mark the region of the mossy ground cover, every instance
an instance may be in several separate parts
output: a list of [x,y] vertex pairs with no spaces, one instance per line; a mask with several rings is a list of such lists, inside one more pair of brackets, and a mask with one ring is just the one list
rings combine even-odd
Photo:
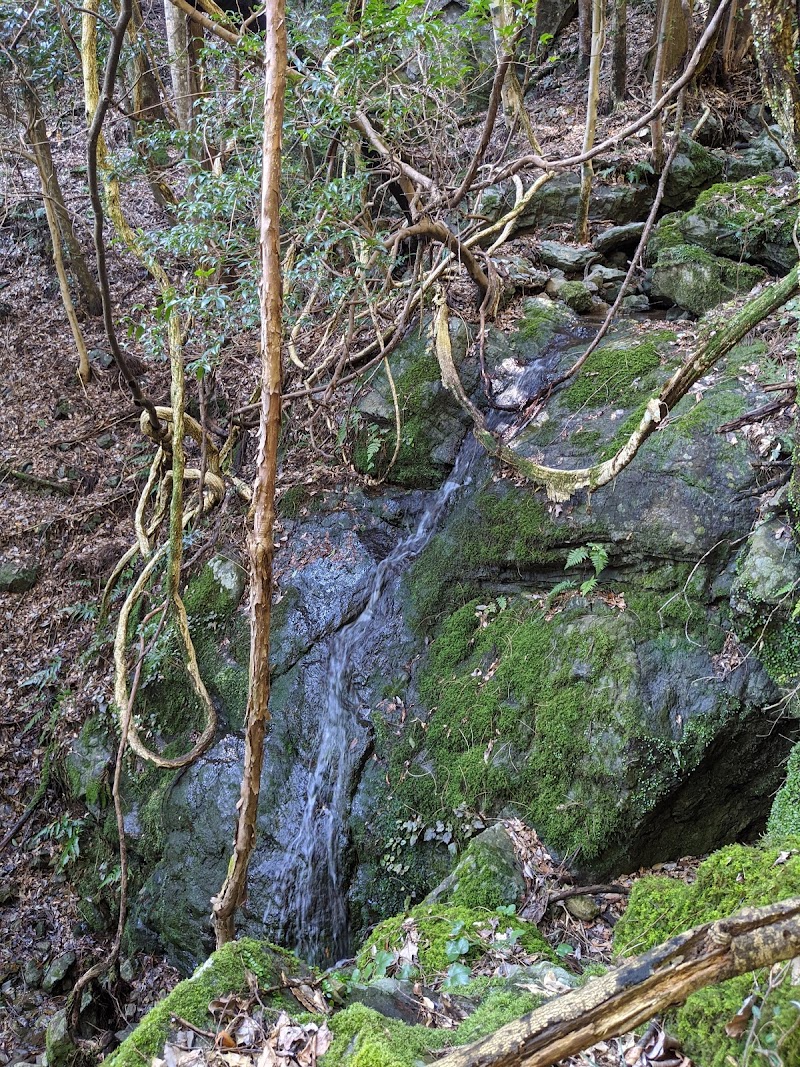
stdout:
[[648,399],[658,378],[657,371],[662,362],[667,344],[675,338],[674,332],[664,330],[651,332],[642,342],[629,344],[615,343],[602,346],[590,355],[575,381],[560,395],[560,402],[567,411],[574,412],[582,409],[605,407],[610,401],[618,408],[635,407],[645,393]]
[[[650,948],[691,927],[729,916],[745,906],[762,906],[800,894],[800,838],[784,838],[779,845],[751,847],[732,845],[711,855],[698,869],[696,881],[690,885],[664,877],[643,878],[634,885],[627,910],[615,929],[615,948],[623,955],[633,955]],[[741,1064],[745,1040],[749,1041],[747,1065],[792,1065],[800,1062],[800,989],[794,984],[790,964],[774,971],[742,976],[695,993],[667,1022],[680,1038],[688,1055],[704,1067],[728,1067],[732,1063]],[[751,993],[756,996],[752,1019],[742,1040],[729,1037],[724,1029]]]
[[[180,983],[148,1013],[135,1030],[105,1062],[110,1067],[141,1067],[159,1054],[170,1031],[172,1017],[177,1016],[202,1029],[215,1029],[215,1023],[208,1010],[209,1003],[217,997],[232,993],[249,994],[248,971],[257,977],[260,988],[265,989],[280,984],[282,970],[295,974],[302,968],[298,960],[288,952],[268,944],[245,938],[228,944],[219,950],[188,979]],[[274,993],[264,997],[265,1005],[278,1007],[285,999]],[[290,997],[284,1002],[290,1007],[293,1002]]]
[[402,958],[401,951],[412,938],[416,947],[416,959],[409,965],[406,977],[421,977],[429,983],[443,979],[451,963],[471,964],[492,949],[501,953],[518,945],[526,952],[554,962],[555,956],[535,925],[487,909],[442,903],[424,904],[412,908],[407,914],[399,914],[381,922],[372,933],[357,956],[356,964],[361,974],[369,976],[379,953],[385,954],[382,970]]

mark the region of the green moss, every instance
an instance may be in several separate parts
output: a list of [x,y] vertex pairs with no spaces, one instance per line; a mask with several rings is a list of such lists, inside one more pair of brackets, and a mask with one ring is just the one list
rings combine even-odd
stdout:
[[[691,885],[664,878],[643,878],[634,885],[626,912],[615,929],[615,948],[624,955],[643,951],[695,925],[726,917],[746,906],[762,906],[800,894],[800,855],[794,853],[783,863],[775,864],[781,848],[766,845],[756,846],[731,845],[712,854],[698,869],[696,881]],[[798,846],[796,840],[782,843],[784,848]]]
[[680,212],[672,212],[662,217],[648,243],[648,259],[653,262],[662,250],[670,249],[686,243],[680,224],[684,214]]
[[517,326],[517,332],[520,339],[538,346],[542,345],[548,341],[557,327],[562,323],[563,315],[556,306],[543,298],[526,300],[524,307],[524,314]]
[[311,498],[309,491],[307,486],[298,484],[290,487],[283,492],[278,501],[278,514],[284,518],[296,518],[300,513],[303,508],[307,506]]
[[[421,904],[410,910],[407,915],[398,915],[384,921],[377,926],[357,956],[357,968],[368,973],[369,966],[378,951],[397,952],[407,943],[411,929],[418,935],[416,972],[428,979],[443,975],[452,961],[448,956],[447,943],[463,936],[469,943],[468,950],[459,956],[459,962],[472,962],[480,958],[490,947],[520,944],[526,951],[554,961],[554,954],[536,926],[516,918],[500,917],[495,913],[483,909],[445,904]],[[507,941],[502,940],[498,935],[507,931],[511,932]]]
[[[768,629],[764,636],[759,656],[771,678],[780,686],[795,683],[800,675],[800,620],[789,620],[776,627]],[[763,629],[763,622],[756,621],[756,625]]]
[[791,244],[796,211],[773,175],[763,174],[734,183],[719,183],[712,186],[698,197],[694,210],[710,218],[728,223],[732,229],[739,232],[745,251],[747,246],[765,238],[774,243]]
[[334,1036],[334,1041],[322,1061],[325,1067],[393,1067],[413,1067],[418,1060],[430,1058],[429,1054],[442,1047],[449,1034],[447,1030],[434,1030],[421,1026],[410,1026],[399,1020],[390,1019],[361,1004],[354,1004],[333,1016],[329,1024]]
[[581,281],[574,281],[563,284],[558,295],[560,300],[576,313],[583,314],[591,312],[593,307],[593,297],[588,288]]
[[[279,981],[282,968],[298,970],[299,962],[290,954],[271,945],[245,938],[228,944],[216,952],[188,979],[178,984],[167,997],[149,1012],[135,1030],[106,1061],[108,1067],[140,1067],[160,1052],[171,1028],[171,1017],[176,1015],[199,1027],[213,1029],[214,1022],[208,1011],[209,1002],[226,993],[248,993],[248,971],[256,976],[262,988],[274,985]],[[277,1002],[274,993],[266,1002]]]
[[[795,850],[800,846],[800,837],[782,839],[782,849],[791,853],[785,862],[777,862],[781,848],[764,845],[752,848],[734,844],[711,855],[700,867],[694,885],[663,877],[642,879],[633,886],[627,910],[615,929],[615,948],[623,955],[637,954],[695,925],[726,917],[746,906],[762,906],[800,894],[800,857]],[[800,1028],[798,1021],[797,991],[791,985],[788,968],[780,981],[768,981],[766,972],[746,975],[696,993],[667,1022],[682,1040],[686,1052],[705,1067],[727,1067],[729,1055],[738,1064],[743,1042],[726,1037],[725,1027],[751,992],[758,993],[753,1019],[760,1039],[753,1044],[757,1057],[747,1063],[800,1063]],[[783,1059],[773,1060],[768,1054],[780,1045]]]
[[654,269],[653,282],[654,291],[695,314],[700,315],[741,293],[748,292],[759,282],[764,280],[766,274],[759,268],[712,254],[696,245],[683,244],[665,249],[660,252]]
[[542,997],[516,989],[500,989],[490,992],[473,1013],[460,1023],[453,1040],[454,1045],[464,1045],[493,1033],[509,1023],[532,1011],[542,1003]]
[[[634,665],[617,646],[619,635],[612,627],[598,626],[596,618],[575,616],[573,625],[559,627],[558,638],[538,608],[517,601],[481,628],[472,603],[452,614],[430,647],[427,665],[419,679],[419,692],[426,706],[432,709],[428,724],[413,723],[389,754],[391,786],[398,800],[430,821],[462,802],[471,810],[495,810],[512,800],[556,850],[580,849],[587,860],[598,854],[618,826],[617,787],[607,745],[628,735],[638,715],[625,696]],[[603,685],[592,683],[602,675]]]
[[560,399],[568,411],[576,411],[585,407],[592,408],[602,407],[611,402],[617,407],[632,407],[640,401],[643,393],[647,393],[654,380],[653,372],[660,366],[662,345],[676,336],[667,330],[651,335],[642,343],[627,347],[612,345],[602,347],[593,352],[582,369],[578,378],[564,393]]
[[416,631],[427,631],[436,619],[460,606],[476,594],[476,582],[499,569],[510,566],[524,568],[555,562],[552,546],[564,537],[549,517],[542,498],[530,489],[515,489],[501,483],[476,493],[469,502],[450,522],[447,532],[435,536],[411,567],[406,577],[406,589],[409,601],[408,621]]
[[769,839],[779,843],[789,836],[800,836],[800,743],[792,749],[787,765],[785,781],[774,800],[768,822],[767,832]]

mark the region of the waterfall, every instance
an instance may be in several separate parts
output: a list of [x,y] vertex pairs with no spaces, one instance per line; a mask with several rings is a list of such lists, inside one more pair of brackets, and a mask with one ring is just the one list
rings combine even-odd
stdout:
[[470,481],[470,468],[482,450],[470,433],[462,446],[450,476],[438,490],[432,493],[413,532],[399,543],[376,567],[367,583],[365,607],[356,618],[340,630],[333,640],[327,668],[321,731],[315,765],[311,769],[306,804],[299,829],[286,856],[280,896],[283,903],[283,934],[303,958],[316,961],[324,956],[333,961],[348,955],[348,927],[346,888],[342,881],[341,864],[347,840],[347,823],[354,768],[365,726],[363,719],[369,712],[362,709],[353,670],[359,650],[375,642],[394,606],[392,595],[404,571],[429,543],[453,495]]

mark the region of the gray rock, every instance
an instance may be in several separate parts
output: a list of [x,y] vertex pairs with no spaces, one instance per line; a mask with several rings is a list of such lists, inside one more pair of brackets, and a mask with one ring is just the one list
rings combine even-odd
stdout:
[[[548,227],[574,223],[579,202],[580,180],[576,174],[559,174],[539,189],[526,206],[519,219],[519,230],[535,230],[539,232]],[[654,189],[643,183],[623,183],[608,185],[598,182],[593,187],[589,211],[589,218],[621,225],[638,221],[647,215],[654,198]],[[513,183],[509,182],[496,191],[492,197],[486,196],[482,205],[483,210],[491,219],[498,219],[513,208],[516,194]]]
[[686,135],[682,135],[680,148],[674,160],[667,178],[662,205],[665,210],[672,211],[690,206],[701,192],[722,179],[724,174],[724,159],[721,153],[704,147]]
[[28,988],[38,988],[41,984],[43,973],[41,968],[35,960],[27,960],[23,967],[22,975],[25,983]]
[[238,607],[243,595],[246,583],[246,570],[239,561],[222,555],[217,555],[210,560],[207,565],[221,595],[227,603],[227,609],[231,611]]
[[568,912],[574,917],[582,921],[593,921],[600,913],[600,908],[593,897],[586,895],[580,895],[567,898],[564,903]]
[[734,182],[771,171],[786,166],[788,159],[786,152],[780,143],[780,132],[778,127],[772,127],[769,131],[763,130],[745,149],[728,155],[725,162],[725,180]]
[[512,840],[501,822],[484,831],[473,839],[449,876],[427,895],[425,903],[451,902],[472,907],[485,907],[491,910],[499,906],[519,905],[526,889],[525,879]]
[[650,303],[648,297],[642,294],[623,297],[622,306],[627,313],[644,313],[648,311],[650,307]]
[[0,593],[21,593],[26,592],[32,588],[39,579],[39,566],[9,561],[0,562]]
[[612,252],[623,249],[635,249],[644,230],[645,222],[632,222],[627,224],[608,228],[594,238],[592,242],[593,247],[602,255],[606,255]]
[[535,19],[532,37],[534,43],[538,42],[544,35],[556,36],[576,17],[578,8],[577,0],[538,0],[535,10]]
[[535,291],[544,289],[550,276],[549,272],[538,269],[532,265],[529,259],[522,255],[496,256],[494,262],[501,274],[505,275],[515,290],[522,291],[530,290]]
[[78,799],[83,800],[94,814],[99,814],[101,807],[101,785],[114,754],[115,749],[101,720],[95,716],[85,722],[79,735],[73,742],[67,756],[67,774],[71,795]]
[[731,607],[741,615],[751,615],[761,604],[773,608],[783,605],[783,616],[787,615],[800,584],[800,555],[791,537],[786,535],[786,528],[780,520],[772,519],[759,525],[749,539],[746,551],[740,559],[738,570],[731,589]]
[[77,957],[74,951],[70,950],[57,957],[47,966],[42,983],[42,988],[47,992],[58,992],[65,983],[71,970],[75,967]]
[[572,310],[579,314],[587,314],[593,310],[595,302],[588,286],[579,281],[570,281],[564,283],[559,292],[559,299]]
[[548,240],[542,240],[539,246],[539,253],[542,261],[550,267],[561,270],[568,274],[583,273],[588,264],[597,258],[598,253],[589,246],[576,246]]
[[66,1008],[62,1008],[52,1017],[47,1026],[46,1035],[46,1050],[48,1067],[70,1067],[77,1055],[78,1050],[69,1034]]

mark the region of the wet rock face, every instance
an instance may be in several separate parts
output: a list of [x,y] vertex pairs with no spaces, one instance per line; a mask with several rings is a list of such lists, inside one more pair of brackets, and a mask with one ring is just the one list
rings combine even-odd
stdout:
[[[388,490],[374,497],[323,498],[287,523],[289,538],[278,557],[273,658],[272,720],[266,748],[258,836],[243,924],[248,932],[297,944],[302,927],[322,920],[297,910],[301,867],[326,859],[322,835],[309,851],[300,837],[321,832],[330,800],[320,793],[319,818],[308,821],[308,800],[330,712],[331,662],[346,680],[348,716],[328,775],[345,774],[341,803],[348,816],[331,838],[339,867],[325,885],[346,894],[354,940],[378,919],[422,898],[445,876],[485,820],[507,812],[525,817],[552,850],[571,856],[585,873],[611,873],[657,859],[707,849],[754,830],[766,816],[794,729],[771,730],[767,712],[779,694],[746,645],[737,652],[729,599],[737,555],[754,521],[754,467],[742,436],[715,433],[716,427],[765,400],[746,372],[753,351],[733,353],[725,379],[685,400],[612,486],[557,507],[529,487],[508,480],[478,451],[433,527],[430,539],[381,588],[378,621],[337,661],[338,634],[363,612],[377,565],[413,527],[432,492]],[[149,873],[135,903],[133,923],[141,940],[165,944],[172,960],[189,970],[210,945],[209,900],[221,883],[230,852],[244,745],[235,725],[201,761],[142,795],[131,782],[130,822],[134,849],[148,855]],[[628,329],[613,334],[519,441],[523,453],[549,465],[582,466],[618,448],[638,419],[638,410],[683,357],[673,335]],[[576,317],[543,297],[529,300],[515,333],[488,332],[485,358],[497,397],[513,401],[523,372],[542,378],[571,364],[583,348],[575,342]],[[224,664],[208,657],[210,686],[228,724],[241,723],[246,679],[246,643],[228,637],[242,625],[234,587],[211,571],[186,598],[201,645],[204,619],[216,654],[228,647]],[[740,571],[734,603],[775,597],[776,565],[766,533],[755,537]],[[565,567],[575,545],[603,548],[597,586],[580,592],[594,566]],[[418,443],[424,465],[443,442],[430,434]],[[381,395],[376,387],[363,417],[380,420]],[[566,578],[574,587],[549,602],[546,594]]]

